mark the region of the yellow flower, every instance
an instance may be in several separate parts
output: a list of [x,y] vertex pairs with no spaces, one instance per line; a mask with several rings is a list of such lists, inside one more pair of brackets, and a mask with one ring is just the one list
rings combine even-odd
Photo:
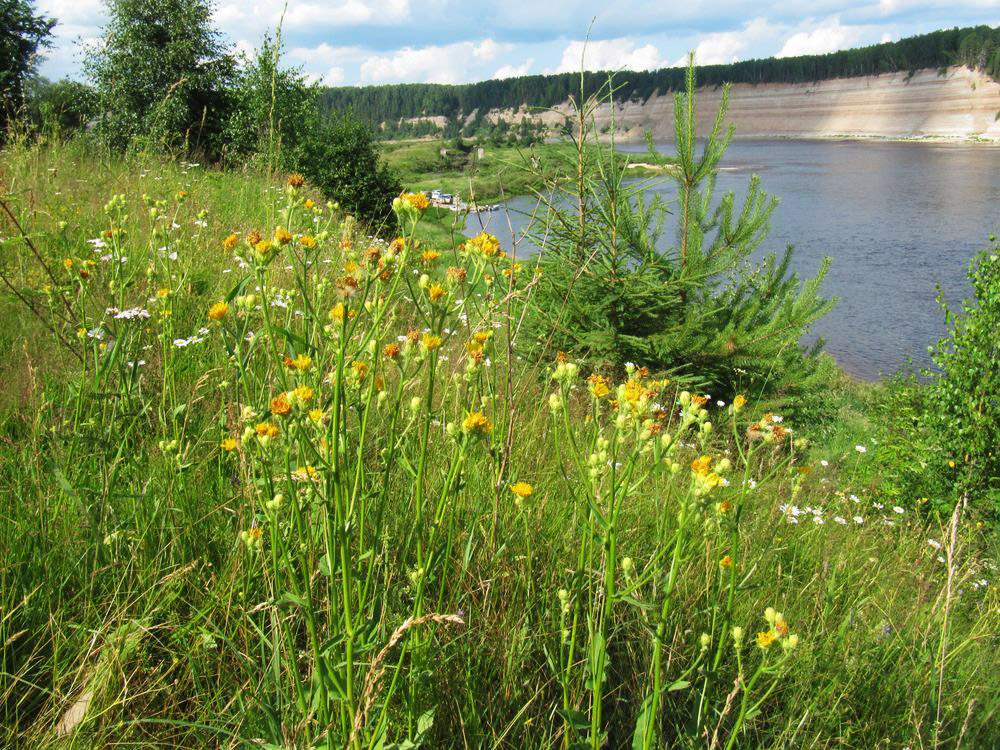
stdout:
[[306,385],[298,385],[293,391],[295,402],[304,404],[309,402],[314,396],[314,389]]
[[447,277],[453,281],[460,283],[465,281],[467,276],[467,269],[460,267],[450,267],[446,270]]
[[418,210],[425,210],[429,205],[429,201],[426,195],[421,192],[417,192],[413,193],[404,193],[400,196],[402,200]]
[[306,466],[298,468],[291,473],[294,480],[301,481],[307,481],[317,475],[317,471],[312,465],[306,465]]
[[271,400],[270,407],[271,414],[282,416],[289,414],[291,410],[291,405],[285,393],[282,393]]
[[474,340],[481,345],[485,345],[493,335],[491,331],[477,331],[473,336]]
[[588,379],[589,388],[594,398],[599,400],[608,396],[610,392],[610,386],[608,381],[603,375],[593,374]]
[[235,247],[238,242],[238,236],[234,233],[230,233],[223,241],[223,246],[225,250],[230,251]]
[[699,458],[694,460],[691,465],[691,471],[695,474],[702,477],[708,477],[710,473],[711,457],[707,455],[703,455]]
[[775,633],[769,630],[758,632],[756,637],[758,646],[762,649],[766,650],[771,646],[775,639]]
[[311,199],[307,199],[304,203],[304,208],[308,210],[312,210],[315,206],[315,202]]
[[369,369],[368,365],[362,361],[355,360],[351,363],[351,367],[359,381],[364,379]]
[[383,352],[386,357],[390,359],[395,359],[400,353],[400,346],[398,342],[392,342],[384,346]]
[[302,371],[309,369],[312,363],[312,358],[304,354],[299,354],[294,360],[290,360],[289,365],[290,368]]
[[729,569],[732,565],[732,560],[731,556],[727,554],[721,558],[720,562],[720,566]]
[[170,289],[166,288],[159,288],[157,291],[157,297],[161,299],[167,298],[170,294]]
[[303,235],[300,239],[300,243],[302,247],[309,249],[313,249],[317,246],[317,242],[315,238],[311,235]]
[[440,283],[433,283],[428,288],[428,295],[431,301],[435,303],[441,300],[446,294],[446,289]]
[[292,241],[293,237],[286,229],[280,227],[275,230],[274,240],[280,245],[287,245]]
[[255,432],[260,437],[276,438],[280,433],[279,428],[275,425],[268,422],[260,422],[255,427]]
[[330,311],[329,316],[332,320],[339,321],[343,322],[344,318],[345,306],[341,303],[337,303]]
[[440,347],[442,343],[442,338],[436,334],[425,333],[422,338],[422,344],[425,350],[431,351]]
[[66,257],[68,258],[64,258],[63,263],[64,267],[68,270],[72,269],[74,263],[73,259]]
[[224,452],[232,452],[236,449],[238,444],[236,440],[232,438],[227,438],[222,441],[220,446]]
[[258,242],[254,246],[257,256],[262,259],[266,258],[272,249],[272,243],[266,240],[262,240]]
[[484,232],[480,234],[464,243],[466,251],[477,251],[486,258],[493,258],[501,253],[500,243],[496,236]]
[[217,321],[222,319],[227,314],[229,307],[227,303],[223,302],[218,302],[211,306],[208,312],[209,319]]
[[531,496],[533,493],[533,488],[531,484],[522,481],[518,481],[511,486],[511,491],[520,498],[525,498]]
[[737,395],[734,399],[732,404],[734,412],[737,412],[744,408],[747,402],[746,398],[742,395]]
[[493,426],[489,419],[481,412],[476,411],[468,413],[463,421],[463,429],[466,433],[473,434],[487,435],[492,432]]
[[297,173],[294,173],[288,176],[287,181],[288,186],[295,188],[300,188],[304,185],[305,179],[302,175]]
[[263,535],[263,528],[260,526],[255,526],[249,530],[248,535],[249,539],[255,542],[260,541]]
[[421,255],[421,262],[426,265],[429,265],[433,263],[441,257],[441,253],[435,250],[426,250]]
[[314,408],[308,412],[308,416],[311,421],[318,424],[323,422],[326,416],[323,410],[318,408]]

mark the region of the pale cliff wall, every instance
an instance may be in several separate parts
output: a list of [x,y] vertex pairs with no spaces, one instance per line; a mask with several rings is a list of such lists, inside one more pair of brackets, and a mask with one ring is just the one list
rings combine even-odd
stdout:
[[[944,76],[936,70],[922,70],[911,76],[901,73],[869,77],[833,79],[809,84],[740,84],[732,86],[728,121],[735,124],[737,137],[800,137],[925,138],[983,139],[1000,142],[1000,84],[983,74],[964,67],[950,67]],[[673,140],[673,96],[654,95],[646,103],[626,103],[614,107],[621,140],[641,140],[646,129],[651,129],[656,140]],[[721,90],[701,89],[698,96],[700,130],[709,128],[718,106]],[[556,111],[533,115],[523,108],[517,111],[493,111],[487,116],[493,121],[501,117],[513,123],[527,116],[557,127],[562,118]],[[599,129],[607,128],[613,119],[610,105],[598,110],[594,118]],[[569,112],[567,104],[556,109]]]

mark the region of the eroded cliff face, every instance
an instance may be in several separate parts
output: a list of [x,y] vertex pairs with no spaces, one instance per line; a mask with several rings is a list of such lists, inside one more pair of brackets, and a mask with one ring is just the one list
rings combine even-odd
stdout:
[[[735,124],[737,137],[795,137],[916,138],[981,139],[1000,142],[1000,83],[967,67],[951,67],[942,75],[936,70],[921,70],[912,76],[902,73],[868,77],[834,79],[808,84],[740,84],[732,86],[727,121]],[[647,101],[602,106],[594,115],[598,130],[607,130],[616,121],[620,140],[642,141],[644,130],[651,129],[656,140],[673,140],[673,95],[654,95]],[[567,103],[556,110],[535,115],[526,109],[489,112],[488,118],[494,121],[500,117],[513,123],[527,117],[557,128],[570,109]],[[711,127],[721,96],[721,89],[702,89],[698,93],[698,119],[701,132]]]

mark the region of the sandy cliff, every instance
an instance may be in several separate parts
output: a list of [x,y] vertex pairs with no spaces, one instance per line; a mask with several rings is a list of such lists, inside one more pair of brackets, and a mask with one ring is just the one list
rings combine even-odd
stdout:
[[[735,124],[737,137],[801,137],[926,138],[982,139],[1000,142],[1000,84],[984,74],[962,67],[951,67],[941,76],[937,70],[922,70],[911,76],[901,73],[869,77],[833,79],[809,84],[740,84],[732,86],[728,121]],[[641,140],[645,129],[651,129],[656,140],[673,140],[673,95],[654,95],[644,103],[633,102],[600,108],[595,117],[598,129],[608,128],[614,115],[624,140]],[[718,106],[721,90],[701,89],[698,100],[700,129],[709,128]],[[523,110],[489,113],[491,121],[501,117],[513,123],[527,116],[557,127],[562,117],[554,111],[535,116]],[[568,113],[566,104],[558,109]]]

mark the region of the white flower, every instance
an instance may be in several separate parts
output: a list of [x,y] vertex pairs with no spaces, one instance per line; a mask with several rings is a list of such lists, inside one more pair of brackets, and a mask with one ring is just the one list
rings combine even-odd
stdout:
[[892,510],[896,513],[898,514],[902,514],[904,513],[904,509],[902,507],[898,506],[894,506]]
[[829,465],[829,462],[826,460],[824,459],[820,461],[821,466],[826,467],[830,466]]
[[822,517],[816,514],[813,518],[813,522],[818,525],[823,525],[824,521]]
[[864,523],[864,519],[860,516],[855,515],[857,516],[853,516],[853,520],[855,523],[860,525]]
[[835,522],[841,525],[846,525],[847,523],[846,519],[843,519],[845,518],[839,516],[835,516],[834,518]]
[[774,423],[779,423],[783,422],[783,416],[777,415],[772,415],[771,418],[771,422]]
[[928,539],[927,544],[937,550],[941,550],[941,544],[937,541],[932,539]]
[[136,318],[150,318],[150,314],[147,310],[137,307],[117,312],[114,314],[114,318],[117,319],[130,320]]
[[867,450],[866,446],[860,444],[855,446],[855,449],[857,452],[862,454],[867,452]]

